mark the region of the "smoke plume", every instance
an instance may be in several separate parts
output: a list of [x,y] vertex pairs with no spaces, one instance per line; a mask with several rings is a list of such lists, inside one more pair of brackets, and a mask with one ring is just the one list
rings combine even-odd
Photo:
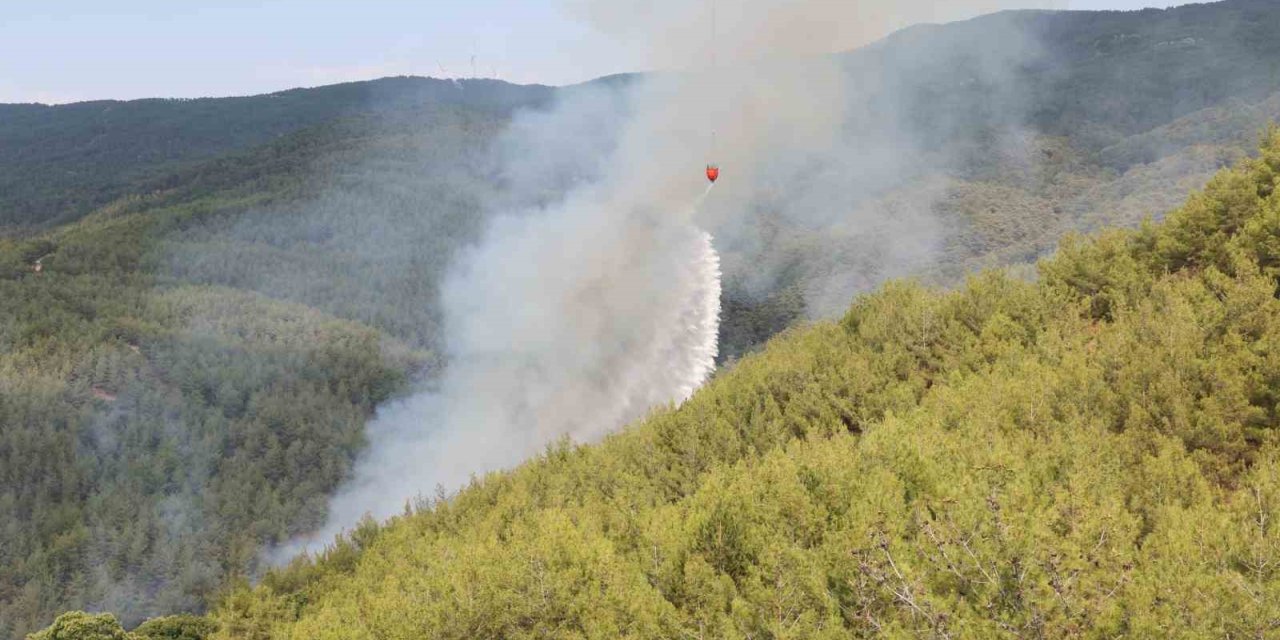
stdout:
[[[640,46],[651,66],[668,70],[624,82],[602,82],[563,89],[552,108],[519,114],[497,147],[502,187],[488,200],[491,222],[478,243],[459,254],[440,288],[446,370],[431,390],[383,408],[367,430],[370,444],[349,481],[332,500],[328,522],[317,534],[286,548],[281,555],[323,544],[367,514],[380,518],[395,514],[417,495],[457,488],[474,474],[514,465],[561,436],[588,442],[661,405],[686,399],[714,368],[721,283],[713,235],[740,287],[767,290],[788,267],[761,220],[783,219],[790,227],[848,241],[805,285],[810,312],[819,315],[848,304],[850,294],[883,278],[927,266],[943,231],[930,214],[931,190],[886,200],[882,191],[901,180],[922,152],[896,117],[880,118],[867,129],[869,86],[853,86],[842,59],[827,54],[869,42],[909,23],[962,17],[1003,7],[1013,2],[850,2],[754,0],[716,6],[709,2],[573,2],[577,14],[629,46]],[[705,200],[704,163],[720,164],[723,176]]]

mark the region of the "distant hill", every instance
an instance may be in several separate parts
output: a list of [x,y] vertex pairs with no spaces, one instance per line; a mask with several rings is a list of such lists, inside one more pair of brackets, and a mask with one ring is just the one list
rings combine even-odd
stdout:
[[[1016,109],[1030,126],[1042,134],[1068,137],[1084,150],[1096,152],[1122,138],[1146,132],[1176,119],[1233,99],[1253,104],[1280,90],[1280,43],[1272,36],[1280,25],[1280,7],[1269,0],[1230,0],[1165,9],[1096,12],[1008,11],[953,24],[914,26],[844,57],[855,74],[880,78],[892,89],[879,94],[896,98],[906,92],[921,134],[945,139],[949,135],[963,135],[976,124],[1007,121],[1000,109]],[[991,77],[993,68],[1007,72],[1008,78]],[[1011,95],[1019,97],[1018,104],[1000,104]],[[1012,65],[1001,56],[1019,53]],[[891,110],[901,104],[880,106]],[[875,105],[877,95],[867,97]]]
[[401,77],[285,91],[251,97],[83,102],[65,105],[0,105],[0,227],[39,227],[69,222],[122,195],[147,191],[153,180],[216,157],[263,145],[281,136],[339,118],[409,108],[463,108],[506,115],[516,108],[544,104],[553,91],[550,87],[517,85],[491,80],[443,80]]
[[[943,224],[937,259],[909,271],[937,284],[953,284],[974,268],[1029,261],[1050,252],[1064,233],[1111,225],[1130,226],[1179,205],[1183,195],[1253,148],[1270,122],[1280,119],[1280,42],[1270,36],[1280,30],[1280,4],[1263,0],[1231,0],[1227,2],[1128,12],[1007,11],[952,24],[910,27],[870,46],[838,56],[848,75],[847,139],[855,140],[851,154],[866,150],[897,171],[893,180],[869,179],[870,187],[850,180],[852,219],[867,220],[887,212]],[[846,299],[888,277],[906,274],[883,254],[892,237],[836,223],[815,229],[771,219],[765,210],[754,244],[770,246],[768,255],[725,253],[730,301],[741,312],[727,317],[727,354],[731,356],[800,316],[823,317],[841,310]],[[782,275],[764,294],[734,284],[741,273],[763,266]],[[888,234],[911,234],[911,227],[894,228]]]
[[[549,104],[566,90],[475,81],[391,78],[244,98],[82,103],[60,107],[0,104],[0,449],[0,637],[22,637],[67,608],[110,609],[130,623],[161,612],[198,611],[226,585],[258,569],[261,546],[308,530],[323,520],[327,496],[349,472],[374,409],[440,367],[437,286],[455,251],[479,237],[499,173],[486,152],[518,109]],[[880,230],[843,226],[841,210],[824,226],[795,224],[762,204],[742,244],[720,235],[726,282],[720,351],[738,380],[779,370],[751,362],[804,357],[806,345],[833,327],[780,343],[763,359],[749,357],[768,338],[809,318],[842,315],[852,297],[899,275],[952,286],[978,267],[1028,263],[1054,250],[1063,234],[1160,218],[1223,167],[1248,156],[1268,123],[1280,117],[1279,51],[1280,2],[1234,1],[1144,12],[1009,12],[955,24],[910,28],[867,48],[838,56],[857,90],[849,107],[849,137],[872,140],[885,127],[911,141],[893,178],[851,195],[850,206],[883,220],[921,206],[940,227],[940,242],[927,261],[904,273],[882,259]],[[1070,276],[1091,305],[1131,293],[1120,284],[1096,282],[1111,264],[1096,256],[1097,269]],[[1001,331],[1040,330],[1011,299],[1007,326],[984,315],[982,346],[998,361]],[[829,421],[870,424],[908,396],[887,392],[869,408],[839,408]],[[303,572],[278,575],[275,593],[319,592]],[[224,620],[246,608],[280,601],[257,594],[224,605]],[[695,491],[695,476],[663,478],[667,491]],[[705,572],[707,593],[729,594],[724,576]],[[895,289],[866,304],[892,306],[895,295],[933,299]],[[884,338],[877,345],[916,353],[916,347]],[[618,89],[635,79],[625,76],[598,81]],[[750,278],[763,269],[777,276],[762,285]]]

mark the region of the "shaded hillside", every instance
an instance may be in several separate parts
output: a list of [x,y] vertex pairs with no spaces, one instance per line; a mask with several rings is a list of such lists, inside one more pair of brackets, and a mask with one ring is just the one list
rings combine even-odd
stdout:
[[304,560],[228,597],[215,612],[219,638],[622,637],[1058,637],[1131,636],[1264,637],[1275,632],[1280,538],[1272,524],[1280,514],[1280,473],[1278,469],[1280,291],[1280,134],[1272,134],[1261,157],[1221,173],[1162,224],[1068,240],[1058,255],[1041,263],[1038,283],[987,272],[950,294],[896,282],[856,301],[843,319],[787,333],[719,378],[678,409],[664,410],[595,446],[559,446],[512,472],[489,475],[461,493],[381,526],[368,525],[314,562]]
[[[1141,134],[1189,114],[1233,99],[1256,103],[1280,89],[1280,43],[1272,36],[1280,26],[1280,7],[1269,0],[1227,0],[1223,2],[1129,12],[1098,12],[1008,11],[957,23],[910,27],[868,47],[844,55],[842,60],[859,85],[869,87],[862,99],[877,119],[887,119],[891,111],[907,106],[914,130],[942,149],[951,138],[973,138],[973,130],[1007,125],[1011,119],[1047,135],[1070,137],[1080,148],[1093,152],[1116,143],[1116,139]],[[1118,168],[1159,158],[1153,154],[1109,159]]]
[[[746,232],[717,233],[725,257],[728,301],[740,314],[727,317],[725,355],[732,356],[798,317],[822,318],[837,314],[849,297],[890,277],[925,274],[934,283],[953,284],[972,268],[1032,260],[1050,251],[1062,233],[1111,225],[1129,226],[1177,205],[1185,193],[1254,148],[1267,123],[1280,117],[1280,44],[1269,35],[1280,30],[1280,3],[1254,0],[1231,1],[1136,12],[1004,12],[957,23],[913,27],[838,58],[847,72],[845,140],[851,141],[843,192],[817,225],[792,220],[764,201]],[[907,234],[916,234],[922,243],[903,259],[886,251]],[[802,172],[794,191],[804,191]]]
[[264,144],[280,136],[341,117],[409,108],[463,108],[488,113],[509,113],[512,109],[544,103],[552,91],[549,87],[515,85],[491,80],[448,81],[425,78],[390,78],[307,89],[297,89],[252,97],[87,102],[64,105],[0,105],[0,227],[39,227],[68,222],[119,196],[160,188],[152,181],[203,160]]

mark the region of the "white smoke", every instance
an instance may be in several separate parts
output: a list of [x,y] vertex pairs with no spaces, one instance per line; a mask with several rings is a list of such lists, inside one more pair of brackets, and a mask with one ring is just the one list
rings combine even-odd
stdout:
[[[579,2],[584,14],[604,31],[652,44],[656,66],[689,59],[698,72],[656,74],[625,87],[591,85],[566,89],[553,109],[517,117],[501,147],[504,191],[493,198],[500,210],[481,242],[460,257],[441,288],[447,367],[435,390],[385,407],[368,427],[370,447],[357,463],[353,478],[331,501],[329,521],[317,534],[286,549],[314,548],[367,514],[379,519],[399,512],[415,497],[441,487],[452,492],[475,474],[514,465],[562,436],[589,442],[660,405],[684,400],[707,378],[714,366],[720,295],[719,260],[703,227],[738,236],[729,242],[750,243],[742,224],[761,203],[776,207],[778,215],[828,223],[834,220],[879,244],[878,261],[908,270],[927,258],[939,234],[921,206],[887,220],[875,210],[856,210],[842,190],[896,171],[903,161],[891,125],[871,146],[841,137],[854,93],[836,59],[813,55],[867,42],[910,20],[957,17],[1005,4],[1001,2],[848,2],[756,0],[721,10],[719,44],[710,39],[705,6],[695,7],[692,20],[678,19],[683,3],[664,14],[660,3],[632,2]],[[725,172],[702,208],[702,164],[714,160]],[[841,296],[865,281],[837,273]],[[707,46],[716,46],[721,66],[709,67]]]
[[[482,242],[461,255],[441,286],[447,366],[435,390],[384,407],[367,429],[371,445],[358,462],[353,479],[332,499],[329,521],[321,531],[274,554],[281,559],[302,548],[325,543],[367,514],[380,519],[401,512],[407,502],[438,487],[454,491],[473,475],[514,465],[565,435],[578,442],[591,441],[657,407],[689,398],[715,367],[721,290],[719,261],[710,235],[693,224],[694,206],[701,201],[698,173],[687,182],[683,196],[669,195],[665,204],[635,188],[626,174],[605,172],[573,188],[552,206],[528,208],[494,218]],[[544,135],[548,126],[572,126],[602,104],[592,92],[579,92],[557,111],[572,118],[533,114],[526,116],[539,126],[514,125],[505,149],[527,149],[529,132]],[[560,159],[545,157],[535,167],[512,163],[508,185],[526,184],[525,173],[538,170],[547,179],[558,165],[580,180],[589,169],[576,164],[580,151],[566,130]],[[541,198],[537,188],[503,201]]]

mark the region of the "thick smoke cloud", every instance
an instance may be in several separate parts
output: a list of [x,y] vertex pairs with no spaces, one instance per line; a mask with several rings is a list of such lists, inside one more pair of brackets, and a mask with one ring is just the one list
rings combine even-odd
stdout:
[[572,90],[552,111],[521,116],[497,147],[503,161],[505,190],[490,205],[499,208],[480,243],[461,253],[441,286],[446,367],[434,389],[383,409],[367,430],[372,444],[357,465],[354,479],[332,500],[330,522],[314,539],[322,544],[367,513],[379,518],[398,513],[411,498],[440,486],[452,491],[477,473],[513,465],[562,436],[588,442],[657,406],[686,399],[714,369],[721,292],[719,266],[710,236],[692,223],[694,208],[707,190],[696,178],[680,184],[653,183],[668,189],[638,189],[628,172],[648,171],[631,145],[667,145],[670,141],[618,135],[616,95],[609,88]]
[[948,22],[1013,8],[1062,9],[1067,5],[1064,0],[856,0],[842,1],[826,0],[566,0],[570,11],[601,31],[614,37],[620,45],[638,48],[654,68],[683,69],[709,65],[713,60],[726,65],[749,63],[786,56],[817,56],[849,50],[871,43],[899,29],[918,24]]
[[[894,78],[879,78],[880,86],[855,85],[843,59],[825,54],[868,42],[910,22],[956,18],[1005,7],[1005,2],[847,2],[757,0],[717,4],[716,39],[711,39],[710,3],[576,1],[572,8],[594,25],[628,43],[644,43],[653,66],[671,70],[628,82],[565,89],[552,109],[519,115],[497,148],[504,186],[491,197],[492,221],[480,242],[459,256],[441,287],[446,368],[435,389],[384,408],[368,428],[370,447],[331,504],[329,522],[316,534],[277,553],[278,557],[326,543],[365,514],[380,518],[395,514],[417,495],[456,489],[472,475],[515,464],[562,436],[589,442],[660,405],[685,399],[713,369],[720,289],[718,257],[705,230],[712,232],[737,286],[747,291],[773,289],[804,241],[770,235],[771,220],[824,238],[826,255],[812,260],[803,286],[810,315],[827,315],[847,305],[851,295],[884,278],[927,268],[946,230],[930,213],[944,189],[927,187],[891,194],[928,151],[907,133],[906,120],[893,115],[892,100],[869,101],[866,93],[887,90]],[[702,164],[715,161],[725,169],[720,183],[707,195]]]

